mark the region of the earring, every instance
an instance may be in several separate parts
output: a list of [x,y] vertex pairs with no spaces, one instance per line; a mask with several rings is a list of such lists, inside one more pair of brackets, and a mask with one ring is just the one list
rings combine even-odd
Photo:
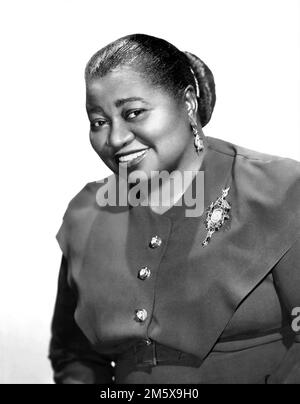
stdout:
[[192,110],[190,109],[188,109],[188,114],[190,118],[190,122],[194,137],[194,146],[198,155],[200,154],[200,153],[204,148],[203,140],[200,135],[197,125],[192,115]]
[[200,136],[197,126],[192,125],[192,129],[194,137],[194,145],[197,153],[199,156],[200,152],[204,149],[204,146],[202,138]]

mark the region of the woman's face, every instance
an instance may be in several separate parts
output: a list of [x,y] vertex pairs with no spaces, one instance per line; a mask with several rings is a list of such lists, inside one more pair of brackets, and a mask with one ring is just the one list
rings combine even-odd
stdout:
[[114,172],[118,174],[120,167],[126,168],[129,176],[134,170],[142,170],[149,179],[152,171],[166,170],[170,172],[176,169],[183,159],[187,159],[192,141],[191,131],[187,111],[183,103],[181,105],[165,91],[152,86],[146,82],[140,74],[127,67],[123,67],[115,71],[109,73],[104,77],[91,80],[87,85],[87,112],[91,123],[90,140],[93,147],[102,160]]

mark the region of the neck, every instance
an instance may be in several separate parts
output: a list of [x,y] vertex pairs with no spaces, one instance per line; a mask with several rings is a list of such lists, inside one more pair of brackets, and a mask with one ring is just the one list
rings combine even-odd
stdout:
[[164,181],[160,181],[158,187],[153,187],[153,183],[149,184],[149,194],[148,194],[150,206],[155,210],[162,213],[173,205],[179,200],[190,185],[201,166],[206,151],[205,147],[198,155],[192,141],[188,146],[181,160],[177,166]]

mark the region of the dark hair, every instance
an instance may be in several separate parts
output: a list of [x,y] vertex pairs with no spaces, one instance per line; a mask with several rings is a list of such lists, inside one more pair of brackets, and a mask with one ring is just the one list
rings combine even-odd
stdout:
[[162,39],[143,34],[133,34],[121,38],[109,44],[95,53],[89,61],[85,69],[85,79],[87,83],[91,79],[105,76],[109,72],[121,66],[130,66],[136,71],[143,75],[148,82],[155,86],[163,88],[179,100],[185,88],[190,84],[194,86],[198,99],[198,111],[202,127],[205,126],[210,120],[216,100],[214,79],[212,73],[205,63],[192,53],[186,52],[182,52],[173,45]]

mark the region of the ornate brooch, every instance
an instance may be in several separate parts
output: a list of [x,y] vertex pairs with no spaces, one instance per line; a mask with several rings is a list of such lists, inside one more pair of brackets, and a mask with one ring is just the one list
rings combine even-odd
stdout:
[[222,190],[222,196],[218,198],[214,203],[213,201],[207,211],[206,221],[205,219],[206,228],[208,231],[205,239],[202,243],[202,248],[208,245],[214,232],[219,230],[224,223],[224,221],[229,219],[229,213],[231,206],[227,200],[225,199],[228,194],[230,187]]

